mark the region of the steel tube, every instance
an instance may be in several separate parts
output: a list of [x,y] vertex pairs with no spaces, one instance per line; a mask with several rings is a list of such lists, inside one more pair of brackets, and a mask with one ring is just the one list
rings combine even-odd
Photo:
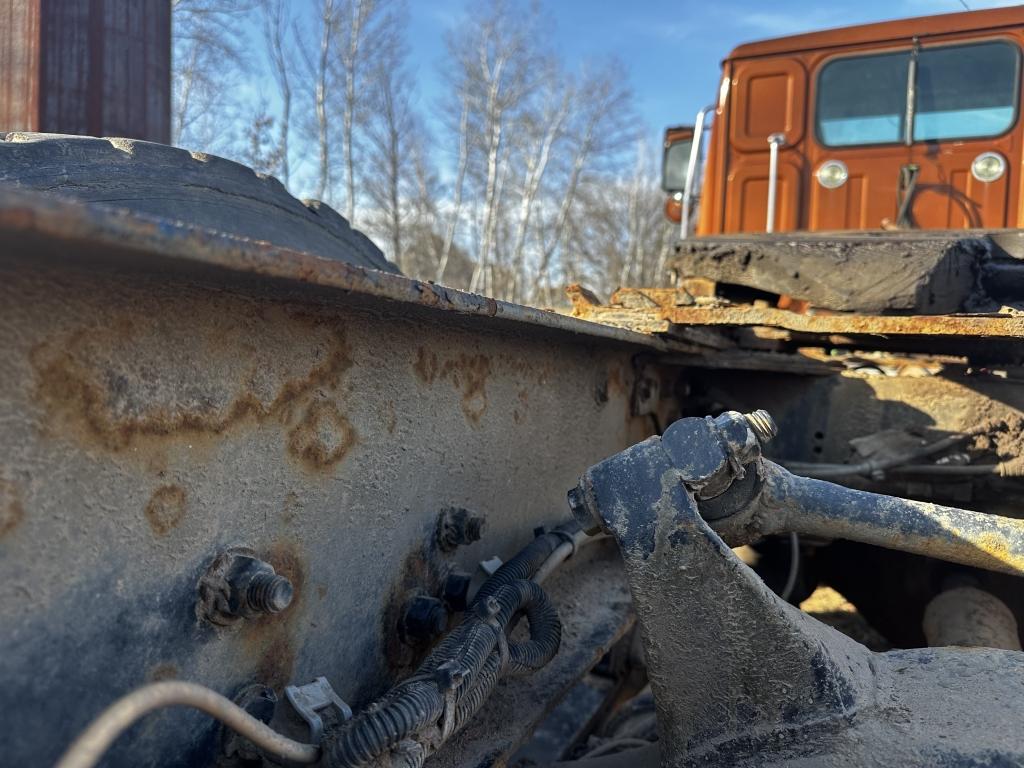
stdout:
[[764,487],[752,515],[753,524],[761,535],[787,532],[860,542],[1014,575],[1024,575],[1024,521],[856,490],[820,480],[798,477],[772,462],[763,461]]
[[56,768],[91,768],[96,765],[115,740],[137,720],[155,710],[172,706],[186,706],[201,710],[236,731],[262,749],[294,763],[311,764],[320,759],[320,748],[316,745],[297,742],[275,731],[226,698],[204,686],[184,681],[169,681],[148,685],[125,696],[106,709],[72,744],[57,764]]
[[691,148],[681,205],[680,238],[685,239],[690,235],[690,213],[693,197],[693,190],[707,114],[715,109],[715,105],[711,104],[701,109],[697,114],[694,126],[694,135]]
[[769,172],[767,202],[766,233],[771,233],[775,231],[778,163],[779,148],[785,144],[785,136],[780,133],[773,133],[768,138],[770,154],[769,159]]

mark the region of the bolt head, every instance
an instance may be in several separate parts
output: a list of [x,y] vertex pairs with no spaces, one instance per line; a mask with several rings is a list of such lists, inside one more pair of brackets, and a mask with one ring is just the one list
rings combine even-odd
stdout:
[[427,595],[416,595],[406,605],[400,628],[400,633],[407,642],[418,644],[430,642],[439,635],[447,628],[448,618],[448,612],[444,604],[440,599]]
[[453,571],[447,577],[443,586],[442,600],[454,611],[464,611],[468,604],[468,596],[472,578],[470,574],[460,571]]

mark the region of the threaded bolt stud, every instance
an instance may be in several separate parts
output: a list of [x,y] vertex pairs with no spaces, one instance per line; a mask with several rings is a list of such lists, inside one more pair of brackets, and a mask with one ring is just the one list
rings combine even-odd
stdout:
[[251,579],[246,590],[246,602],[252,610],[268,614],[275,614],[287,609],[293,600],[294,592],[293,587],[288,579],[278,574],[266,572],[261,572],[254,575]]
[[778,433],[778,427],[769,413],[766,410],[760,409],[743,415],[745,418],[761,445],[763,446],[772,440]]

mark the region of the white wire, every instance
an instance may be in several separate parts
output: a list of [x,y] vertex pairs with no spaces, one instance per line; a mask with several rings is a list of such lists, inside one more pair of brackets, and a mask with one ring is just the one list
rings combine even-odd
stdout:
[[311,764],[320,759],[320,750],[318,746],[292,740],[275,731],[226,698],[205,686],[183,681],[165,681],[144,686],[126,695],[107,708],[71,745],[54,768],[93,768],[117,738],[138,719],[155,710],[171,706],[186,706],[200,710],[220,721],[264,750],[294,763]]

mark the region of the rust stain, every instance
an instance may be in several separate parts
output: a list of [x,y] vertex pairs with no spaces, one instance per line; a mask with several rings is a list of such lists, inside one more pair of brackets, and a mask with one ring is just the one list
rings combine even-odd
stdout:
[[321,584],[317,586],[317,593],[318,599],[323,600],[326,596],[328,591],[326,585]]
[[461,404],[464,416],[473,427],[479,424],[488,406],[486,391],[486,383],[491,371],[490,359],[483,354],[472,355],[462,354],[457,358],[445,362],[441,374],[450,379],[455,387],[461,390]]
[[149,682],[157,682],[177,679],[180,673],[178,668],[175,664],[168,662],[164,662],[155,665],[148,670],[146,677]]
[[160,537],[165,536],[182,522],[186,513],[186,492],[178,485],[163,485],[156,490],[145,508],[145,515],[155,534]]
[[397,417],[394,402],[390,400],[385,403],[385,429],[389,434],[393,434],[397,425]]
[[425,384],[430,385],[434,382],[437,377],[440,370],[438,356],[435,352],[429,352],[422,347],[417,350],[417,358],[413,365],[413,369],[418,379]]
[[355,429],[332,401],[318,400],[310,405],[301,421],[290,430],[288,441],[288,451],[311,469],[322,470],[330,467],[341,461],[357,440]]
[[[81,330],[38,344],[30,354],[37,400],[44,406],[54,434],[71,434],[117,453],[144,441],[193,440],[220,436],[244,422],[262,423],[273,420],[288,427],[300,413],[304,424],[314,432],[347,425],[336,411],[308,400],[338,388],[352,361],[347,339],[336,318],[288,312],[273,306],[250,308],[246,317],[223,321],[226,327],[209,330],[192,346],[185,340],[165,351],[154,346],[163,331],[155,324],[142,330],[132,325],[133,315],[107,322],[103,331]],[[349,427],[340,443],[322,444],[295,434],[294,428],[287,442],[315,464],[331,463],[345,454],[354,436]],[[274,348],[252,341],[264,325],[278,329]],[[295,375],[281,359],[293,349],[302,360],[301,374]],[[309,347],[290,343],[293,336],[308,339],[311,325],[319,334]]]
[[275,689],[280,690],[291,682],[296,656],[293,639],[289,634],[279,631],[272,631],[263,645],[255,671],[255,681]]
[[473,426],[478,426],[488,407],[486,384],[491,372],[491,358],[482,354],[471,355],[465,354],[442,360],[436,352],[429,352],[421,346],[417,353],[417,358],[413,365],[413,369],[417,377],[422,383],[430,385],[439,379],[448,380],[461,394],[461,406],[466,420]]
[[[988,557],[1018,572],[1024,572],[1024,559],[1013,552],[1005,535],[994,532],[988,532],[980,534],[974,543],[980,554]],[[958,538],[970,538],[960,534]],[[986,567],[984,563],[981,563],[982,567]]]
[[16,528],[24,518],[24,509],[16,488],[13,483],[0,479],[0,538],[4,537]]
[[292,681],[296,655],[296,620],[303,600],[306,581],[306,568],[301,552],[293,542],[285,540],[274,543],[262,556],[278,573],[287,577],[293,585],[294,595],[292,603],[286,611],[276,615],[261,617],[257,620],[244,623],[241,638],[247,657],[257,659],[255,670],[255,681],[279,690]]
[[285,612],[276,616],[268,617],[269,620],[281,619],[291,614],[301,602],[306,579],[306,569],[302,555],[296,544],[287,540],[275,542],[264,554],[264,559],[274,567],[276,572],[286,577],[291,581],[294,592],[292,604]]

